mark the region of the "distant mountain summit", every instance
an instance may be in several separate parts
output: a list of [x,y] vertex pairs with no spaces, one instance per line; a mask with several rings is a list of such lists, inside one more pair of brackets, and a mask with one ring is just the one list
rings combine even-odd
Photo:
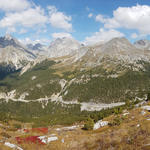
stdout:
[[[92,68],[93,67],[100,66],[107,69],[114,69],[121,65],[121,71],[123,67],[127,68],[131,68],[131,66],[136,70],[143,68],[142,64],[139,64],[139,61],[143,61],[150,62],[150,51],[146,51],[150,48],[150,42],[147,40],[140,40],[132,44],[125,38],[114,38],[107,42],[100,42],[93,45],[87,46],[83,45],[79,42],[72,38],[57,38],[56,40],[52,41],[49,47],[47,47],[41,43],[31,44],[24,46],[16,39],[10,35],[5,36],[0,38],[0,65],[4,66],[8,66],[14,70],[22,68],[27,68],[23,70],[27,70],[33,67],[30,62],[34,61],[33,64],[36,64],[46,59],[52,59],[57,62],[62,62],[63,66],[74,65],[81,69],[85,69],[88,67]],[[38,60],[36,59],[38,56]]]
[[143,40],[139,40],[134,43],[135,47],[140,49],[149,50],[150,50],[150,41],[145,39]]
[[40,43],[33,44],[31,43],[29,44],[26,45],[26,46],[28,49],[30,51],[38,57],[39,57],[43,56],[44,58],[44,56],[47,57],[47,46]]
[[46,46],[40,43],[32,44],[31,43],[26,45],[28,49],[30,49],[34,51],[43,51],[46,47]]
[[145,61],[150,62],[150,52],[146,51],[143,49],[139,49],[134,45],[129,42],[126,38],[115,38],[103,44],[95,45],[88,47],[88,50],[84,56],[79,60],[80,66],[83,66],[84,68],[89,67],[101,66],[102,67],[109,70],[116,69],[119,65],[123,67],[119,68],[122,70],[126,68],[131,68],[131,65],[136,71],[144,67],[140,64],[139,65],[139,61]]
[[21,68],[25,65],[30,61],[33,61],[36,57],[32,52],[28,51],[28,49],[23,46],[19,41],[10,35],[7,34],[6,36],[2,37],[0,37],[0,64],[7,65],[5,66],[9,65],[10,67],[10,64],[13,68],[17,69]]
[[[35,100],[39,102],[45,101],[58,102],[65,104],[82,104],[86,102],[91,103],[87,106],[89,107],[92,102],[101,103],[111,103],[123,101],[130,97],[134,99],[140,95],[140,98],[144,97],[145,92],[149,94],[150,80],[150,51],[148,50],[138,48],[133,44],[129,42],[126,38],[115,38],[103,43],[100,42],[89,46],[82,45],[77,41],[72,38],[67,38],[57,39],[51,43],[51,44],[41,57],[36,58],[32,52],[37,50],[31,50],[31,52],[11,37],[3,37],[3,42],[8,42],[0,50],[1,59],[8,64],[9,68],[6,68],[9,70],[11,64],[17,69],[21,68],[20,75],[19,73],[9,77],[7,82],[3,86],[3,90],[7,89],[8,92],[13,91],[14,93],[12,99],[16,98],[16,100],[26,101],[24,102]],[[10,99],[12,98],[6,95],[10,95],[6,93],[1,95],[3,99]],[[41,48],[41,44],[37,44],[34,49]],[[144,42],[138,42],[138,44],[145,45]],[[4,67],[0,65],[0,69]],[[27,66],[23,64],[28,63]]]
[[69,55],[80,48],[81,46],[81,44],[79,42],[72,38],[68,38],[64,37],[65,38],[59,38],[52,42],[49,47],[48,50],[49,57],[59,57]]
[[21,47],[21,44],[16,40],[18,39],[16,39],[10,35],[9,34],[5,34],[7,35],[3,37],[0,37],[0,48],[4,48],[8,46]]
[[103,43],[102,51],[105,53],[113,54],[117,54],[123,52],[130,53],[134,50],[137,49],[125,38],[115,38],[111,40],[104,44]]

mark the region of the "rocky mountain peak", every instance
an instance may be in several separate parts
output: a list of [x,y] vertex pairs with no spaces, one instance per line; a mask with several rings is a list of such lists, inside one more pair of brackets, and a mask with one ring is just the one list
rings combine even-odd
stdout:
[[33,44],[31,43],[26,45],[28,49],[40,51],[44,49],[45,49],[46,46],[40,43],[37,43]]
[[5,64],[6,66],[11,64],[12,67],[16,69],[22,68],[22,67],[30,61],[33,61],[36,57],[32,52],[28,51],[28,49],[23,46],[17,39],[12,36],[8,34],[7,33],[4,37],[0,37],[0,64]]
[[76,50],[78,50],[81,46],[81,44],[77,41],[75,39],[71,38],[63,37],[65,38],[57,38],[56,40],[52,41],[48,49],[49,55],[51,57],[58,57],[65,56],[70,54]]
[[0,37],[0,48],[3,48],[8,46],[21,47],[21,43],[15,38],[12,36],[8,34],[7,33],[4,37]]
[[146,42],[148,41],[144,40],[139,40],[135,42],[135,44],[144,45],[142,46],[146,45]]
[[62,38],[58,38],[55,40],[51,42],[50,47],[51,49],[52,46],[56,46],[56,44],[59,48],[59,46],[63,47],[64,45],[64,47],[69,46],[74,46],[75,49],[75,47],[78,48],[81,44],[79,42],[72,38],[64,37]]
[[102,50],[104,53],[109,53],[110,55],[116,53],[114,54],[119,54],[123,52],[128,53],[129,53],[136,49],[136,47],[129,42],[126,38],[115,38],[109,41],[103,45]]
[[7,40],[11,40],[15,38],[11,35],[9,34],[7,34],[3,37]]
[[134,43],[135,47],[140,48],[138,49],[150,50],[150,41],[145,39],[141,39],[143,40],[139,40]]
[[129,45],[133,45],[128,41],[129,40],[124,37],[120,38],[114,38],[106,43],[107,46],[107,44],[114,45],[120,45],[124,44]]

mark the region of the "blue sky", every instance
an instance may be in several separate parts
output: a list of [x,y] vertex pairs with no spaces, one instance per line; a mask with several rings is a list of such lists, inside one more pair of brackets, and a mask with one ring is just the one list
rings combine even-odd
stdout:
[[150,32],[150,1],[146,0],[4,0],[0,0],[0,37],[7,33],[11,34],[25,43],[36,42],[40,41],[44,43],[49,43],[56,38],[61,37],[72,37],[78,40],[87,44],[92,44],[101,41],[107,41],[115,37],[120,37],[125,36],[132,42],[139,39],[144,38],[149,38]]

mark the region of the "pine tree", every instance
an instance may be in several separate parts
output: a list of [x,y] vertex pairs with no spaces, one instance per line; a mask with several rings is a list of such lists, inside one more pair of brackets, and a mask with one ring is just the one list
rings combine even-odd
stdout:
[[84,125],[84,129],[87,130],[92,130],[94,126],[94,122],[93,119],[92,120],[89,116],[88,118]]

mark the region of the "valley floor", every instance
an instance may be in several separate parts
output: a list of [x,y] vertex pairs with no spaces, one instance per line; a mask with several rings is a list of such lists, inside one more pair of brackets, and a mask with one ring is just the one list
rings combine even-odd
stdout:
[[[0,150],[11,150],[11,144],[14,144],[15,148],[19,150],[128,150],[150,150],[150,112],[145,110],[140,107],[138,107],[131,110],[125,111],[121,114],[117,115],[112,115],[102,120],[112,122],[116,118],[121,120],[119,124],[115,125],[102,127],[96,130],[88,131],[82,130],[83,124],[76,124],[72,126],[68,127],[62,126],[56,126],[45,128],[41,128],[31,129],[30,124],[22,124],[22,129],[17,130],[13,130],[12,125],[14,123],[13,121],[8,124],[0,123]],[[39,139],[41,140],[37,140],[37,136]]]

